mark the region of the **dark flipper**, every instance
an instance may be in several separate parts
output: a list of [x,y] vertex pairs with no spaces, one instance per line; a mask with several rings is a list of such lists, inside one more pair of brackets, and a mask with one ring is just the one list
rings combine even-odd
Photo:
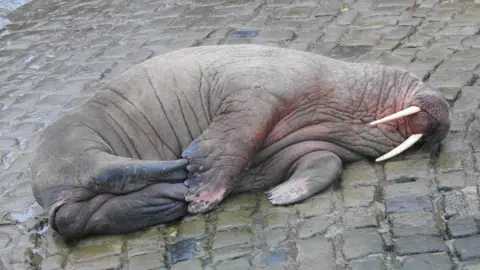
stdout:
[[53,216],[54,220],[54,229],[66,238],[78,238],[90,235],[101,234],[121,234],[134,232],[152,226],[175,220],[187,214],[187,203],[183,200],[187,189],[183,183],[169,184],[171,183],[160,183],[151,185],[141,190],[129,194],[116,196],[107,194],[97,195],[89,200],[67,203],[59,207]]
[[302,201],[321,191],[331,184],[334,181],[339,178],[342,171],[342,163],[339,157],[332,152],[324,151],[317,151],[306,155],[297,160],[290,169],[290,173],[291,175],[286,182],[280,184],[268,191],[266,193],[272,204],[279,205],[286,205]]
[[156,183],[182,181],[186,179],[187,175],[186,167],[188,163],[187,159],[183,159],[168,161],[161,161],[139,160],[109,155],[104,160],[100,160],[100,165],[91,179],[86,186],[87,189],[97,193],[124,194],[139,190],[149,185]]

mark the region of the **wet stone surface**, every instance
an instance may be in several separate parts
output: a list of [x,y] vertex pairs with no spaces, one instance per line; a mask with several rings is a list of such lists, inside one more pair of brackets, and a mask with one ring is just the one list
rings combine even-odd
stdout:
[[[391,0],[387,1],[263,0],[102,1],[88,0],[59,1],[34,0],[14,11],[7,13],[16,1],[0,1],[0,107],[0,270],[23,269],[308,269],[427,269],[480,269],[478,181],[480,168],[480,82],[480,39],[478,35],[480,20],[480,2],[475,0],[453,1],[430,0],[426,1]],[[172,224],[155,226],[140,232],[117,236],[97,236],[66,243],[47,226],[47,215],[33,199],[30,180],[30,161],[40,132],[55,119],[85,102],[105,83],[133,66],[158,54],[190,46],[245,43],[264,44],[308,51],[351,62],[380,63],[407,69],[440,89],[452,105],[452,130],[435,161],[428,153],[415,150],[383,163],[364,161],[346,165],[338,184],[305,201],[291,206],[273,207],[261,192],[230,197],[209,214],[187,217]]]

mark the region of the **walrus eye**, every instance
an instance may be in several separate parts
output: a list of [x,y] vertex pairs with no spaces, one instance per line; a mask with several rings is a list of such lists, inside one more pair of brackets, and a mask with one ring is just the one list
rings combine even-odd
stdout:
[[412,146],[418,141],[422,138],[423,134],[413,134],[402,143],[398,146],[389,152],[380,157],[375,160],[377,162],[383,161],[390,158],[394,157],[399,154],[403,152]]
[[371,126],[386,122],[390,121],[403,117],[417,113],[421,111],[421,108],[420,108],[416,106],[412,106],[393,114],[385,117],[381,119],[374,121],[370,123]]

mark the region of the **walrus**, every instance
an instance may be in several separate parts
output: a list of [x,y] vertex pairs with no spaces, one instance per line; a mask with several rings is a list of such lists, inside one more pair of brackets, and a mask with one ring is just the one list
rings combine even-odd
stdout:
[[214,208],[229,194],[253,191],[264,191],[273,205],[288,205],[302,201],[321,191],[339,178],[344,164],[362,159],[375,159],[380,162],[398,155],[415,144],[440,145],[450,130],[449,105],[438,89],[405,70],[381,65],[345,62],[312,53],[262,45],[217,45],[186,48],[153,57],[135,66],[101,87],[91,99],[79,108],[64,115],[44,129],[39,139],[32,164],[33,192],[35,198],[48,214],[50,227],[67,238],[76,238],[94,234],[124,234],[175,220],[188,214],[204,213]]

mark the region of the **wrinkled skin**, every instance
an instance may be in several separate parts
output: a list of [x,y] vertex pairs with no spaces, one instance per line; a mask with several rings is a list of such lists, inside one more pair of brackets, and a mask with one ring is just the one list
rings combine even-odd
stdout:
[[[207,212],[231,193],[264,190],[273,204],[286,205],[303,200],[324,189],[340,176],[343,164],[365,158],[375,158],[393,149],[414,133],[426,134],[422,139],[430,145],[438,145],[449,132],[448,104],[437,90],[405,71],[389,67],[339,61],[310,53],[256,45],[235,45],[231,46],[208,46],[183,49],[153,58],[131,69],[99,91],[89,102],[76,111],[61,118],[43,132],[33,165],[34,195],[41,205],[49,211],[51,227],[66,237],[80,237],[91,234],[109,234],[126,233],[174,220],[187,214]],[[421,112],[376,126],[367,123],[414,105],[421,107]]]

